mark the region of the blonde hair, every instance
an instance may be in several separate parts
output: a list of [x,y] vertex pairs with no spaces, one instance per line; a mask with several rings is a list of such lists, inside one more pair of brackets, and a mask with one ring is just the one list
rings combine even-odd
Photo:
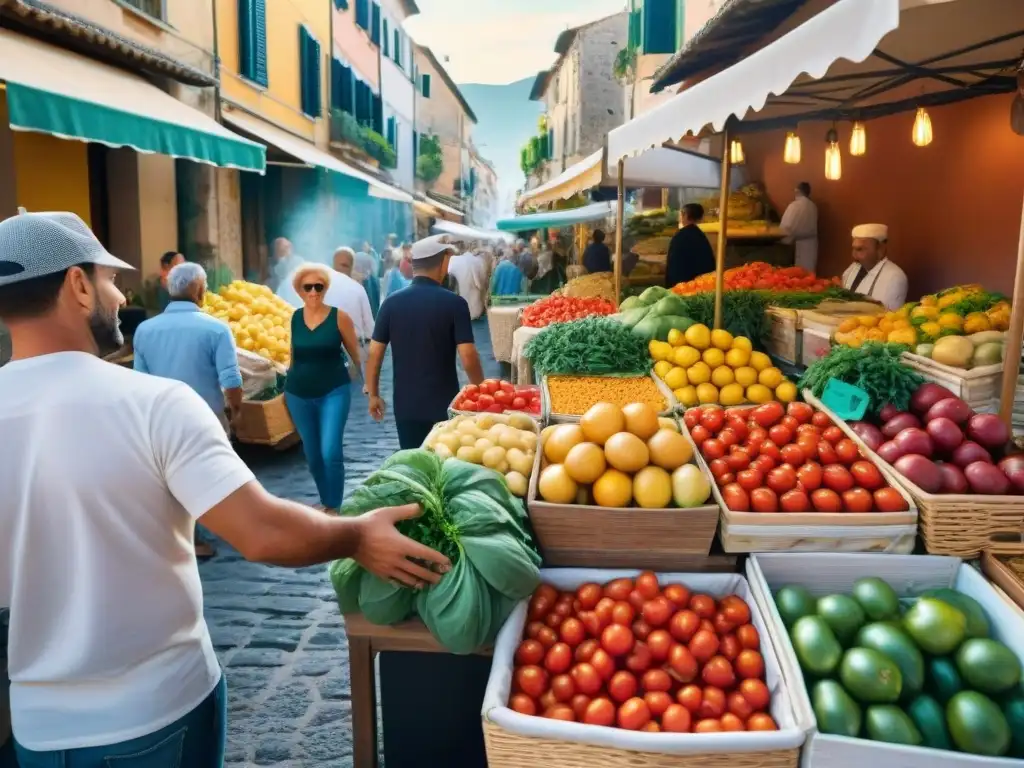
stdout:
[[309,275],[316,275],[323,283],[326,289],[331,285],[331,276],[330,271],[325,265],[314,263],[304,263],[297,268],[293,274],[292,279],[292,286],[296,294],[302,295],[301,287],[304,278]]

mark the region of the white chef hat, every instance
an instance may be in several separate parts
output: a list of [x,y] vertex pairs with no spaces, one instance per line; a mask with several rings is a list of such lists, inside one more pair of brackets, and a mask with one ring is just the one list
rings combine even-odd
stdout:
[[888,229],[887,225],[881,224],[863,224],[853,227],[852,234],[852,238],[867,238],[874,239],[880,242],[885,242],[888,238]]
[[446,235],[433,235],[415,242],[412,246],[412,250],[411,257],[413,261],[432,257],[444,252],[454,253],[456,250],[451,239]]

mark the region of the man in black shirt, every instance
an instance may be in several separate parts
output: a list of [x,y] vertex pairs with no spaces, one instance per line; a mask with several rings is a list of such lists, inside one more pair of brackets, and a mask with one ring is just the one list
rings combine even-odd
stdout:
[[378,421],[384,419],[385,403],[379,393],[380,372],[387,345],[392,345],[395,416],[400,448],[420,448],[435,423],[446,419],[448,406],[459,392],[456,352],[471,382],[477,385],[484,380],[481,365],[475,346],[470,312],[466,300],[443,287],[442,282],[447,274],[449,260],[454,250],[444,236],[433,236],[417,242],[412,248],[413,281],[409,286],[390,295],[380,307],[371,342],[366,371],[366,388],[371,416]]
[[605,233],[597,228],[593,233],[591,243],[585,248],[583,256],[583,265],[589,274],[612,271],[611,251],[605,243]]
[[704,208],[695,202],[683,206],[680,212],[680,228],[670,242],[667,259],[665,287],[670,288],[680,283],[692,280],[698,276],[715,270],[716,266],[715,256],[708,238],[698,226],[704,215]]

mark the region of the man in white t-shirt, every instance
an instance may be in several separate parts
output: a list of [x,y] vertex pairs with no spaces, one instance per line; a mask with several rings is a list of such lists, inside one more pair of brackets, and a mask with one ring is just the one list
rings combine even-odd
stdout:
[[122,343],[117,314],[125,299],[114,282],[117,272],[132,268],[107,252],[80,218],[70,213],[28,213],[0,221],[0,318],[10,328],[14,357],[0,372],[0,604],[10,609],[8,658],[13,735],[22,768],[42,766],[170,765],[205,768],[222,766],[226,716],[225,684],[203,616],[203,595],[192,541],[196,519],[252,560],[297,567],[351,556],[380,577],[416,587],[435,582],[450,565],[443,556],[397,533],[395,522],[418,514],[416,505],[378,510],[359,518],[333,517],[268,494],[236,455],[210,407],[184,383],[130,371],[101,361],[97,355]]
[[374,321],[368,296],[363,286],[352,277],[356,256],[353,249],[343,246],[336,250],[333,257],[334,274],[324,296],[324,303],[328,306],[340,309],[351,317],[361,345],[366,345],[373,334]]

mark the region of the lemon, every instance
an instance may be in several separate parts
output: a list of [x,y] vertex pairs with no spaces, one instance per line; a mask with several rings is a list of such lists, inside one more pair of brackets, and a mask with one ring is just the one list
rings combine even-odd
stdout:
[[656,361],[666,360],[672,351],[671,345],[657,340],[651,340],[649,343],[648,348],[650,356]]
[[667,338],[667,343],[673,347],[681,347],[685,342],[685,337],[683,332],[678,329],[674,328],[669,331]]
[[672,358],[676,365],[687,368],[693,365],[701,359],[701,355],[700,351],[691,346],[683,346],[674,350]]
[[709,367],[713,369],[725,364],[725,353],[721,350],[713,347],[704,351],[702,355],[702,359]]
[[736,369],[747,365],[750,358],[750,351],[734,347],[725,354],[725,361],[731,368]]
[[733,339],[732,345],[733,349],[737,349],[744,350],[748,352],[752,352],[752,344],[749,338],[740,336],[738,336]]
[[735,382],[745,388],[757,383],[758,375],[757,371],[753,368],[749,366],[742,366],[734,370]]
[[664,380],[667,374],[673,367],[672,363],[666,360],[662,360],[655,363],[653,370],[658,377]]
[[759,372],[771,367],[773,366],[770,358],[766,353],[755,351],[750,354],[750,364],[755,370]]
[[733,343],[733,336],[729,331],[722,329],[717,329],[711,332],[711,342],[713,346],[721,350],[729,350]]
[[673,393],[677,400],[684,406],[691,407],[699,404],[696,387],[689,385],[676,390]]
[[782,372],[777,367],[770,367],[759,372],[758,379],[759,383],[773,390],[781,384],[784,379]]
[[688,379],[686,370],[681,367],[673,367],[664,378],[665,384],[672,390],[685,386],[690,383]]
[[746,388],[746,396],[749,401],[753,403],[760,404],[768,402],[772,400],[773,395],[772,391],[762,384],[754,384]]
[[727,366],[723,365],[713,369],[711,378],[711,382],[716,386],[720,388],[734,383],[735,379],[733,370]]
[[706,325],[700,324],[696,324],[689,327],[684,334],[686,342],[690,345],[700,350],[707,349],[711,344],[711,331]]
[[699,361],[686,370],[686,376],[689,383],[695,385],[709,382],[711,375],[711,369],[706,363]]
[[731,406],[743,404],[745,398],[744,389],[742,386],[736,383],[732,383],[721,387],[719,394],[719,403],[725,406]]
[[242,340],[240,345],[245,349],[252,352],[255,348],[255,343],[252,338],[247,336]]
[[792,381],[784,381],[775,389],[775,396],[780,402],[787,403],[793,402],[796,398],[797,394],[797,387]]
[[696,391],[698,400],[701,404],[713,404],[718,402],[719,394],[718,389],[713,385],[709,383],[702,383],[696,387]]

